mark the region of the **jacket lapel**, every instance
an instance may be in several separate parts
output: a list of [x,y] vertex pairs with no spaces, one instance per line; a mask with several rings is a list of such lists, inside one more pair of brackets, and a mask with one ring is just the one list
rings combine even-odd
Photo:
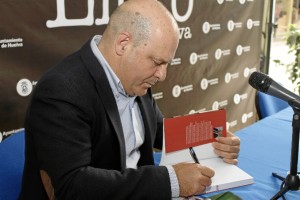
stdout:
[[145,139],[144,144],[140,147],[141,157],[138,164],[139,166],[149,164],[154,164],[153,157],[153,144],[152,144],[155,138],[156,129],[156,125],[154,122],[156,121],[155,116],[153,111],[153,107],[152,107],[148,105],[152,105],[150,101],[151,101],[151,97],[150,99],[147,93],[145,96],[141,97],[137,97],[137,99],[136,99],[140,109],[144,124],[145,134]]
[[121,168],[124,169],[126,168],[126,154],[124,136],[121,122],[116,103],[108,80],[104,71],[102,67],[94,55],[91,49],[90,45],[91,39],[81,48],[81,53],[83,61],[92,78],[94,79],[96,87],[99,97],[104,105],[106,112],[110,119],[117,134],[120,146],[121,164]]

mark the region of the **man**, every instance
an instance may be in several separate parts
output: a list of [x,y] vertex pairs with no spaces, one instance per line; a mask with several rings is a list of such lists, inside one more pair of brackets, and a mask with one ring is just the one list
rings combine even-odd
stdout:
[[[166,76],[167,65],[171,62],[179,43],[179,36],[178,27],[172,16],[162,4],[154,0],[129,0],[122,4],[112,15],[109,23],[102,36],[96,36],[85,44],[81,49],[63,60],[41,78],[34,91],[27,113],[25,122],[26,138],[26,158],[20,199],[131,199],[171,199],[171,197],[188,196],[201,193],[211,184],[211,178],[214,174],[213,169],[194,163],[180,163],[173,166],[154,166],[153,155],[153,148],[162,148],[163,117],[152,97],[150,88],[158,81],[163,81]],[[236,164],[240,142],[238,138],[229,132],[230,137],[224,138],[213,144],[217,155],[222,156],[225,162]]]

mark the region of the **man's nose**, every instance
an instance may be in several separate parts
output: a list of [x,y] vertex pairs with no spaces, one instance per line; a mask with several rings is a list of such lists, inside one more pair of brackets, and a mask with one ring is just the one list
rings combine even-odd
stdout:
[[167,64],[162,64],[162,66],[161,64],[157,70],[154,75],[157,77],[158,81],[164,81],[166,77],[167,71]]

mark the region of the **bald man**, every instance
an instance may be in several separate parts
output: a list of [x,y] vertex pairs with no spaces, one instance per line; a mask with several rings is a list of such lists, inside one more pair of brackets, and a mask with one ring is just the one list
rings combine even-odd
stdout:
[[[163,117],[151,94],[151,87],[166,78],[167,68],[175,54],[179,41],[179,34],[177,24],[170,13],[160,2],[153,0],[129,0],[118,7],[111,17],[108,25],[102,36],[96,35],[90,40],[78,51],[64,59],[45,74],[39,81],[34,91],[25,119],[26,145],[25,165],[20,199],[115,199],[119,200],[124,199],[136,200],[145,199],[169,199],[180,196],[189,196],[203,192],[210,184],[214,173],[213,169],[195,163],[182,163],[172,166],[154,166],[153,155],[153,148],[162,148]],[[229,137],[223,138],[213,144],[217,155],[222,156],[225,162],[236,164],[240,142],[238,138],[229,132]]]

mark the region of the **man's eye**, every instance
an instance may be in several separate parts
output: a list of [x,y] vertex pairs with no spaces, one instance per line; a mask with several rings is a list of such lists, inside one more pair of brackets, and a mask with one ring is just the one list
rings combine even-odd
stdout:
[[156,66],[162,65],[160,64],[162,63],[155,61],[153,61]]

